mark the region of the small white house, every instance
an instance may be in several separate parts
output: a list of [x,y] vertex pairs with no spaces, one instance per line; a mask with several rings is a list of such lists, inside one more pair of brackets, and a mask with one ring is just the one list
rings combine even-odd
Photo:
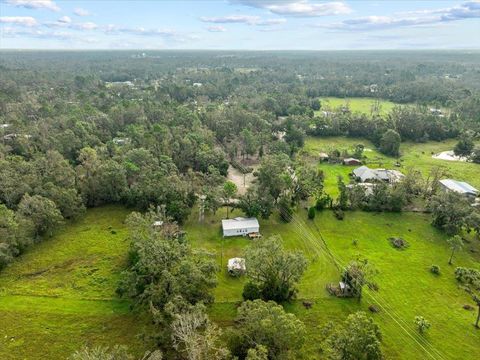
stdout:
[[231,219],[223,219],[222,222],[223,237],[236,236],[245,236],[251,233],[259,233],[259,224],[257,218],[248,218],[238,217]]
[[229,273],[233,276],[238,276],[245,273],[246,272],[246,268],[245,259],[243,258],[232,258],[228,260],[227,269]]

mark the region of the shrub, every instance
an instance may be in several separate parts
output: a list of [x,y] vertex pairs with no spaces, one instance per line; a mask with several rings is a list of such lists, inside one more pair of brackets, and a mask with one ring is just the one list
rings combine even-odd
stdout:
[[242,296],[244,300],[255,300],[261,298],[261,292],[258,286],[254,283],[250,281],[244,285]]
[[409,247],[409,243],[405,240],[403,238],[397,237],[390,237],[388,240],[393,247],[401,250],[406,248]]
[[314,219],[316,214],[316,210],[313,206],[308,209],[308,217],[311,221],[312,220]]
[[343,220],[344,218],[344,211],[338,208],[334,209],[334,216],[339,220]]
[[427,320],[422,316],[416,316],[415,319],[415,323],[419,332],[422,334],[426,331],[431,327],[431,325],[428,320]]
[[436,274],[434,275],[439,275],[440,273],[440,267],[437,265],[432,265],[430,269],[431,273]]
[[461,267],[457,267],[455,271],[455,276],[457,280],[461,283],[466,285],[470,285],[478,289],[480,289],[480,271],[475,269]]
[[326,194],[316,199],[315,208],[319,211],[323,210],[323,209],[327,208],[331,201],[331,197],[328,195]]

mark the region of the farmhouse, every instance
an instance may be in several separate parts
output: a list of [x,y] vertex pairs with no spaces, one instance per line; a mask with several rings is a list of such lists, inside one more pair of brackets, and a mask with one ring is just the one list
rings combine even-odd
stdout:
[[480,191],[478,190],[467,183],[451,179],[443,179],[439,181],[439,182],[444,191],[451,191],[459,193],[463,195],[472,200],[474,200]]
[[371,169],[366,166],[361,166],[361,167],[354,169],[352,173],[353,177],[357,180],[361,182],[382,182],[380,181],[391,183],[395,183],[401,180],[404,176],[402,173],[396,170],[378,169]]
[[241,275],[241,274],[245,273],[246,269],[245,259],[236,257],[237,258],[232,258],[228,260],[227,269],[230,275],[235,276]]
[[361,161],[359,159],[353,158],[347,158],[343,159],[343,164],[346,165],[361,165]]
[[222,228],[224,237],[235,236],[245,236],[251,233],[259,233],[259,224],[257,218],[248,218],[238,217],[233,219],[226,219],[222,220]]

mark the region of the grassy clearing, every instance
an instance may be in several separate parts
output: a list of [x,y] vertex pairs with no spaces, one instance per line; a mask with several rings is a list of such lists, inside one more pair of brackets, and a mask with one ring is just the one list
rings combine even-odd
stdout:
[[115,293],[121,270],[125,267],[126,255],[129,245],[126,239],[127,234],[123,222],[128,211],[119,207],[103,207],[88,211],[83,219],[67,226],[52,238],[32,247],[0,274],[0,316],[1,320],[0,335],[0,359],[64,359],[83,344],[125,344],[138,354],[143,353],[144,345],[136,336],[142,329],[144,322],[130,312],[129,303],[118,298]]
[[[463,304],[472,303],[468,295],[458,288],[453,273],[455,266],[478,267],[480,244],[476,241],[469,244],[451,268],[447,265],[449,253],[445,235],[432,228],[428,215],[410,213],[398,214],[381,214],[357,212],[348,212],[345,220],[341,222],[335,219],[330,211],[318,213],[314,222],[306,220],[306,213],[302,209],[291,224],[281,223],[275,216],[267,221],[261,221],[261,229],[264,236],[280,234],[286,248],[303,250],[311,262],[300,286],[299,299],[285,308],[296,314],[306,323],[308,331],[304,356],[312,359],[319,358],[320,328],[328,321],[341,321],[350,313],[359,309],[367,311],[370,304],[376,304],[381,307],[380,313],[372,315],[381,327],[384,337],[383,345],[388,358],[402,359],[429,358],[429,354],[438,359],[475,359],[480,339],[480,333],[472,327],[476,315],[462,308]],[[228,276],[225,269],[227,258],[241,255],[250,241],[243,238],[230,238],[222,239],[219,224],[224,212],[207,217],[206,224],[201,225],[193,220],[186,224],[189,239],[195,246],[208,248],[213,253],[221,267],[216,295],[216,302],[210,309],[210,316],[222,326],[231,325],[236,312],[236,306],[241,300],[241,293],[244,279],[233,279]],[[325,289],[326,283],[339,281],[339,271],[325,251],[325,246],[320,240],[319,230],[323,236],[328,247],[340,264],[344,265],[359,254],[369,259],[380,272],[377,279],[380,288],[379,292],[368,291],[362,303],[349,299],[337,299],[330,296]],[[422,315],[432,323],[432,328],[426,336],[420,336],[415,330],[413,320],[416,315]],[[391,236],[403,236],[411,245],[406,251],[400,251],[392,248],[387,239]],[[437,277],[428,272],[432,264],[440,265],[443,274]],[[306,310],[301,303],[305,298],[315,303],[311,310]],[[358,243],[357,247],[351,242],[355,239]]]
[[[372,98],[347,98],[325,97],[320,100],[321,104],[321,111],[317,112],[318,114],[322,111],[333,111],[338,108],[348,105],[348,106],[352,112],[358,112],[366,114],[371,115],[372,111],[372,107],[376,100]],[[383,100],[379,99],[380,107],[380,114],[385,115],[389,113],[397,104],[387,100]]]
[[[403,172],[413,169],[419,170],[425,177],[433,167],[441,167],[447,170],[450,177],[460,180],[469,182],[474,187],[480,188],[480,165],[472,163],[459,162],[436,159],[432,158],[432,155],[443,151],[452,150],[457,141],[453,139],[440,142],[416,143],[406,142],[401,144],[401,156],[399,160],[401,167],[397,168],[395,165],[398,159],[386,156],[378,152],[370,141],[362,139],[339,137],[321,138],[307,137],[304,150],[312,156],[316,156],[319,152],[326,151],[333,149],[347,149],[352,150],[355,145],[361,143],[367,148],[364,154],[366,157],[366,164],[370,167],[381,167],[398,169]],[[325,181],[325,188],[328,193],[335,196],[338,194],[337,183],[337,176],[342,175],[346,181],[349,174],[355,167],[334,164],[322,163],[318,167],[323,170],[326,176]]]

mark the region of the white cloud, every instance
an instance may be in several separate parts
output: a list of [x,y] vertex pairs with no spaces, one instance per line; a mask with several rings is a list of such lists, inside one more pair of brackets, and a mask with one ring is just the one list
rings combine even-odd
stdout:
[[474,18],[480,18],[480,1],[470,1],[450,8],[432,9],[399,13],[391,16],[370,16],[351,19],[340,22],[325,25],[321,24],[316,26],[331,29],[349,31],[361,31],[376,30],[400,27],[423,26]]
[[279,25],[285,23],[286,19],[281,18],[275,19],[262,19],[258,16],[244,15],[227,15],[229,16],[213,17],[199,17],[202,22],[218,24],[240,23],[257,26],[268,26]]
[[28,17],[7,16],[3,17],[0,17],[0,23],[14,24],[17,25],[31,27],[38,26],[39,24],[35,18],[27,16]]
[[340,1],[326,2],[312,2],[308,0],[287,0],[283,1],[263,0],[231,0],[231,2],[257,8],[265,9],[275,14],[279,15],[301,17],[315,17],[335,15],[341,15],[348,14],[352,12],[351,8],[345,3]]
[[98,28],[98,25],[92,22],[87,22],[83,23],[77,23],[71,24],[71,27],[75,29],[82,30],[94,30]]
[[60,18],[59,17],[58,22],[67,24],[72,22],[71,18],[67,16],[64,16]]
[[6,3],[17,7],[22,7],[30,9],[46,9],[54,11],[60,11],[60,7],[56,5],[55,1],[49,0],[6,0]]
[[226,32],[227,30],[226,28],[220,25],[215,25],[217,26],[211,26],[207,27],[207,31],[212,32]]
[[244,15],[228,15],[230,16],[214,17],[200,17],[201,22],[214,23],[238,23],[253,24],[259,21],[260,21],[260,17],[256,16]]
[[75,8],[74,10],[74,14],[78,16],[87,16],[91,15],[89,11],[85,9],[81,8]]
[[287,20],[283,18],[279,18],[277,19],[268,19],[259,21],[255,23],[255,25],[262,26],[267,26],[280,25],[286,23]]

